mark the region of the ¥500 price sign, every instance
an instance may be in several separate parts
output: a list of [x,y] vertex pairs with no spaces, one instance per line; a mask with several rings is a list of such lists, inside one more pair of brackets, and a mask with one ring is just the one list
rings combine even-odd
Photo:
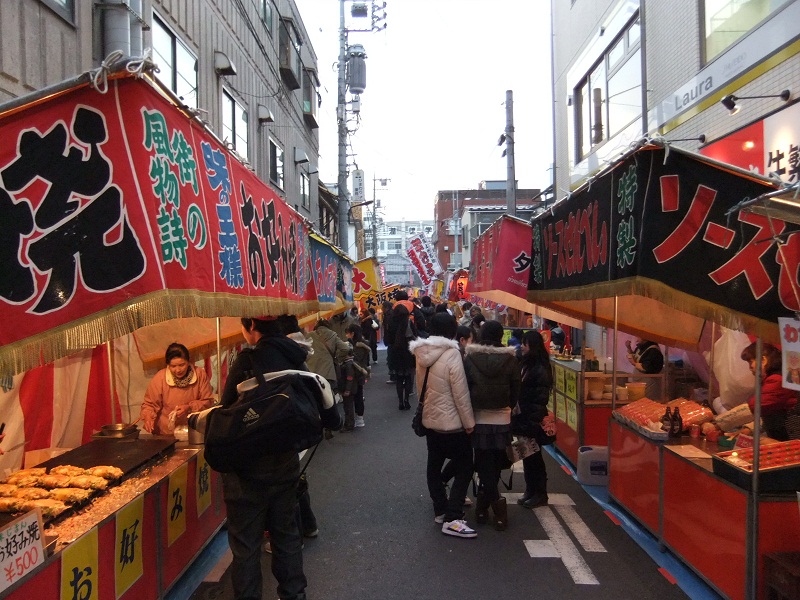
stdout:
[[45,561],[41,513],[36,509],[13,521],[0,531],[0,592],[6,589]]

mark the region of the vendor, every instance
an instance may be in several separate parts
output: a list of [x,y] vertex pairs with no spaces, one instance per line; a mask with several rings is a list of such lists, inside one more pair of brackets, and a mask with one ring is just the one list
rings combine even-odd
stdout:
[[[660,374],[664,367],[664,356],[659,346],[654,342],[637,337],[636,340],[636,346],[632,347],[630,340],[626,340],[625,344],[628,351],[627,356],[629,362],[635,369],[641,373],[650,374]],[[647,378],[646,397],[650,399],[657,400],[661,398],[661,383],[656,379]]]
[[[788,412],[797,405],[797,393],[783,387],[781,350],[769,343],[762,343],[761,370],[761,416],[765,432],[769,437],[781,441],[785,441],[789,439],[786,427],[786,420]],[[743,349],[741,359],[747,362],[752,373],[756,375],[756,344],[752,343]],[[747,402],[752,413],[755,409],[755,394]]]
[[[214,403],[213,392],[205,371],[194,367],[191,363],[188,349],[183,344],[173,343],[168,346],[165,355],[166,367],[160,370],[151,381],[146,391],[141,411],[144,430],[155,435],[172,435],[175,427],[187,424],[188,413],[201,411],[211,407]],[[169,415],[175,413],[172,421]]]

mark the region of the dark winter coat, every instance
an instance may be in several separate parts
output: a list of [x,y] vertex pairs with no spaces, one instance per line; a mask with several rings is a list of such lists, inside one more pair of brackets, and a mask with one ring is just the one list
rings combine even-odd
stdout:
[[521,373],[521,388],[519,402],[519,413],[511,415],[512,432],[517,435],[522,435],[530,437],[535,437],[534,424],[541,424],[542,420],[548,413],[547,405],[553,385],[552,368],[549,361],[545,364],[535,363],[529,355],[524,355],[520,361]]
[[358,342],[353,346],[354,358],[354,362],[362,369],[357,371],[358,382],[362,385],[364,384],[370,371],[370,365],[371,349],[365,342]]
[[499,347],[476,344],[470,344],[466,348],[464,364],[470,391],[473,409],[478,410],[494,410],[515,407],[520,396],[521,378],[519,365],[515,355],[515,349],[503,346]]
[[415,359],[409,350],[409,343],[417,338],[417,329],[415,323],[410,322],[408,309],[403,304],[399,304],[394,307],[389,318],[389,322],[387,327],[386,344],[392,348],[389,354],[389,370],[398,373],[413,373],[415,369]]

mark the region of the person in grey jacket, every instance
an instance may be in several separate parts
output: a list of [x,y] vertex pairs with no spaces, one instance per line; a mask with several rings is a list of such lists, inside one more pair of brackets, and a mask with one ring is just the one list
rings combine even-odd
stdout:
[[481,327],[479,343],[466,346],[464,363],[476,424],[472,439],[475,456],[475,468],[481,481],[476,498],[476,521],[480,524],[488,522],[488,510],[490,505],[494,514],[494,527],[499,531],[505,530],[508,525],[506,499],[500,495],[498,488],[501,470],[507,463],[506,447],[511,443],[511,412],[518,401],[521,385],[520,369],[515,354],[516,348],[502,346],[503,328],[498,321],[489,320]]
[[[435,521],[442,524],[442,532],[447,535],[466,538],[476,537],[476,532],[468,526],[464,518],[463,505],[473,470],[472,448],[469,438],[475,424],[468,388],[458,344],[453,340],[457,327],[456,319],[447,313],[435,313],[430,320],[430,337],[417,339],[409,344],[409,350],[416,356],[417,386],[425,385],[425,390],[419,389],[418,396],[423,403],[422,423],[428,430],[426,438],[428,452],[427,467],[427,483],[434,510]],[[444,463],[448,458],[451,462],[449,468],[455,477],[448,499],[441,474]]]

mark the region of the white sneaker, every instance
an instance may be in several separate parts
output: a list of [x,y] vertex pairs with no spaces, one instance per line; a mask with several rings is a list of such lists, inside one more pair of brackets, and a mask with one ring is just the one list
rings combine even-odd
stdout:
[[442,524],[444,523],[445,515],[443,514],[439,514],[441,515],[436,515],[434,519],[434,522],[438,524]]
[[442,533],[456,537],[469,538],[473,538],[477,537],[477,532],[469,527],[464,520],[454,520],[449,522],[445,522],[442,527]]
[[356,416],[354,426],[357,427],[364,427],[365,425],[364,417],[362,416]]

